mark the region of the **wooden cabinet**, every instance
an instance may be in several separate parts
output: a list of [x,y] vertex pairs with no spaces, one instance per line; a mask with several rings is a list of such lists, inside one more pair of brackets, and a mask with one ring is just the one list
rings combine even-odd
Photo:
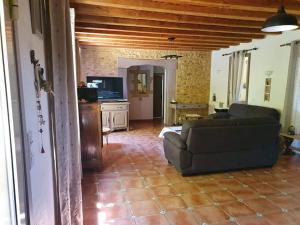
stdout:
[[129,130],[129,103],[127,102],[111,102],[107,103],[103,103],[101,104],[102,118],[103,127],[109,127],[112,131],[114,130],[125,129]]
[[79,106],[80,131],[81,143],[81,157],[83,169],[95,169],[100,170],[102,167],[102,137],[101,133],[102,129],[101,112],[99,103],[80,103]]

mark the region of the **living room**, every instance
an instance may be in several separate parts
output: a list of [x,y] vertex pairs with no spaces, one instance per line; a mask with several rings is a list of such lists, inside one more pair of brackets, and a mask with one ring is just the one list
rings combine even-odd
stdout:
[[[279,156],[283,152],[284,136],[278,154],[279,128],[285,134],[292,124],[297,128],[299,117],[293,115],[292,123],[288,111],[292,109],[286,102],[298,88],[293,89],[290,82],[297,77],[297,43],[300,31],[291,31],[275,35],[260,36],[253,27],[258,27],[256,21],[250,21],[248,30],[240,25],[240,37],[235,38],[236,33],[228,28],[231,37],[222,36],[223,42],[193,44],[193,39],[189,43],[182,43],[185,37],[172,30],[174,37],[165,35],[159,41],[145,40],[145,46],[138,40],[153,35],[156,31],[142,34],[145,30],[141,30],[141,38],[132,30],[128,34],[136,37],[130,41],[120,36],[109,40],[99,30],[87,37],[84,21],[77,33],[81,49],[81,80],[90,75],[128,78],[126,72],[131,66],[151,64],[150,61],[162,63],[160,66],[167,68],[163,63],[170,63],[177,68],[171,73],[166,72],[165,76],[169,83],[165,87],[165,117],[162,125],[152,122],[151,116],[147,121],[140,117],[141,121],[131,121],[129,132],[123,131],[108,134],[109,144],[103,144],[103,170],[98,174],[88,174],[87,182],[83,182],[84,211],[89,215],[85,220],[87,224],[97,220],[102,223],[139,224],[200,224],[279,224],[294,224],[298,217],[297,204],[293,203],[293,198],[298,198],[298,186],[299,182],[286,174],[290,170],[283,166],[290,164],[292,170],[297,169],[298,161],[296,156]],[[101,207],[97,210],[93,207],[95,200],[90,193],[90,178],[97,187],[96,193],[100,194]],[[164,140],[157,137],[163,128],[174,132],[165,134]],[[198,115],[199,122],[191,121],[184,123],[190,115]],[[217,125],[211,127],[209,118],[221,115],[221,120],[211,121]],[[193,128],[198,122],[198,126],[209,126],[208,130],[201,131]],[[171,102],[175,105],[182,105],[186,108],[175,110],[169,107]],[[251,107],[235,107],[233,103],[242,103]],[[200,50],[181,51],[185,48],[203,48]],[[140,108],[129,103],[129,115],[132,106],[135,110]],[[144,109],[148,106],[146,102],[140,101]],[[272,115],[273,119],[257,118]],[[278,206],[285,213],[276,213]],[[206,105],[202,108],[192,108],[196,105]],[[183,129],[181,137],[175,133]],[[189,132],[189,138],[184,137],[184,132]],[[98,25],[94,27],[101,30],[103,25]],[[210,53],[207,49],[219,48]],[[254,170],[244,170],[248,168],[263,168]],[[292,145],[298,147],[297,139]],[[134,8],[128,1],[125,5]],[[190,35],[187,31],[187,36],[200,35],[196,33]],[[128,16],[123,8],[122,15]],[[213,173],[208,175],[197,175],[203,173]],[[99,4],[103,9],[108,6]],[[168,46],[159,48],[159,44]],[[219,35],[226,35],[221,30]],[[97,211],[101,216],[95,217]],[[289,202],[292,206],[282,203]],[[84,8],[78,8],[84,13]],[[129,86],[124,86],[129,92]],[[232,120],[226,121],[227,116]],[[140,100],[144,97],[141,93]],[[117,7],[123,7],[121,3]],[[232,170],[238,172],[226,172]]]
[[[149,117],[131,117],[130,127],[129,132],[114,132],[107,135],[110,143],[103,146],[103,170],[98,174],[88,174],[83,184],[84,211],[89,215],[86,219],[87,224],[97,221],[101,223],[138,224],[280,224],[297,224],[299,206],[291,199],[298,198],[298,188],[299,182],[285,173],[289,171],[284,165],[290,164],[292,170],[297,170],[298,161],[294,151],[285,152],[286,156],[282,156],[285,140],[292,140],[282,136],[279,148],[279,130],[284,133],[295,126],[297,134],[299,115],[288,115],[290,110],[297,111],[298,104],[294,102],[292,110],[287,101],[292,98],[296,101],[299,87],[292,88],[291,80],[298,79],[298,48],[299,31],[291,31],[242,42],[248,42],[234,45],[226,42],[220,50],[213,50],[210,54],[207,50],[191,51],[177,50],[174,46],[182,44],[175,38],[166,38],[168,47],[175,50],[151,49],[136,43],[137,49],[128,47],[121,42],[115,47],[110,47],[102,35],[96,34],[88,40],[80,30],[77,34],[81,44],[81,80],[90,75],[120,77],[129,80],[126,72],[130,66],[151,64],[150,61],[176,64],[175,74],[165,73],[166,79],[173,79],[165,86],[168,97],[164,105],[166,113],[162,124],[156,123]],[[209,127],[210,131],[191,131],[197,122],[193,121],[185,123],[189,115],[198,115],[200,119],[197,126],[209,126],[209,118],[221,116],[221,120],[214,122],[218,128]],[[91,196],[90,178],[97,187],[96,193],[100,194],[101,207],[99,209],[101,216],[95,217],[97,210],[93,207],[95,199]],[[250,120],[249,124],[243,120],[222,121],[225,115]],[[162,130],[175,131],[166,135],[163,141],[157,137]],[[175,105],[183,104],[185,108],[176,110],[169,108],[170,101]],[[141,93],[139,100],[145,110],[149,104],[141,99],[146,96]],[[197,151],[195,156],[186,155],[184,148]],[[177,134],[182,128],[184,132],[189,132],[189,139]],[[252,146],[249,154],[241,150],[243,145]],[[132,106],[136,111],[142,107],[129,103],[129,112]],[[235,107],[233,103],[240,103],[251,107]],[[275,118],[269,120],[260,118],[271,115]],[[234,126],[221,132],[224,126],[232,126],[234,122]],[[300,147],[296,139],[292,147]],[[206,105],[202,108],[191,108],[196,105]],[[225,150],[214,150],[212,145]],[[283,213],[276,213],[279,206]],[[211,155],[206,154],[205,149],[209,149]],[[250,168],[263,168],[254,170],[244,170]],[[210,175],[192,176],[205,173]],[[235,124],[241,124],[241,128],[237,128]],[[125,90],[133,89],[126,85]],[[199,153],[199,149],[203,149],[204,153]],[[171,84],[177,85],[174,90]],[[232,170],[238,172],[226,172]]]
[[[2,210],[4,224],[45,224],[104,225],[108,224],[155,225],[224,224],[247,225],[263,224],[270,225],[280,224],[297,225],[300,220],[300,203],[299,112],[300,52],[298,22],[300,18],[300,2],[295,0],[278,1],[220,0],[58,0],[49,1],[18,1],[18,6],[9,1],[0,3],[1,57],[4,74],[0,83],[0,127],[1,148],[5,149],[5,154],[1,154],[1,168],[6,174],[7,183],[1,183],[1,201],[9,210]],[[8,223],[7,215],[17,222]]]

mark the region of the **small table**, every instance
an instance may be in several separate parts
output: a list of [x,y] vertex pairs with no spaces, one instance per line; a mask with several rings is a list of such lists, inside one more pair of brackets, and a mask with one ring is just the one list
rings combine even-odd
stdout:
[[291,149],[291,145],[294,140],[300,140],[300,134],[291,135],[284,133],[280,133],[280,137],[281,135],[284,139],[285,148],[284,151],[286,151],[282,154],[285,155],[289,155],[291,156],[297,154]]

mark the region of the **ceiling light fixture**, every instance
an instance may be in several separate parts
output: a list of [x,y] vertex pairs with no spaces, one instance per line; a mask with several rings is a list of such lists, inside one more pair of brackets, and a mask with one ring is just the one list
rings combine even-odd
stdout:
[[283,0],[281,0],[281,4],[277,12],[277,14],[267,19],[263,25],[262,29],[260,29],[264,32],[282,32],[297,29],[298,27],[298,23],[297,19],[294,15],[288,14],[286,12],[284,7]]
[[[178,60],[176,59],[183,57],[175,54],[170,54],[172,55],[167,55],[160,57],[165,59],[167,60],[171,59],[175,59]],[[176,38],[174,37],[169,37],[168,40],[170,44],[170,45],[174,47],[174,46],[173,44]]]

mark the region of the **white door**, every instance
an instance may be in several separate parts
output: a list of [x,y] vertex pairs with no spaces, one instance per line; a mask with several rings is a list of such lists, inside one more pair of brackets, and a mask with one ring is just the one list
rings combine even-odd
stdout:
[[109,115],[110,117],[110,112],[102,111],[102,127],[110,127],[108,128],[112,127],[110,125],[110,119]]
[[121,128],[127,128],[127,115],[128,115],[127,111],[113,111],[112,113],[111,111],[112,123],[112,129]]

